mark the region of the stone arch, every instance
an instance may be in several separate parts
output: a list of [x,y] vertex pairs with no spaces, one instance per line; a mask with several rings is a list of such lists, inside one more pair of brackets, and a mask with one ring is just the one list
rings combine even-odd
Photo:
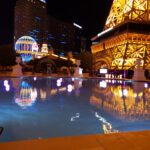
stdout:
[[109,59],[107,58],[100,58],[99,60],[98,58],[94,64],[93,63],[94,67],[93,65],[94,69],[95,70],[96,70],[100,69],[101,65],[105,63],[108,69],[112,68],[111,67],[111,63]]

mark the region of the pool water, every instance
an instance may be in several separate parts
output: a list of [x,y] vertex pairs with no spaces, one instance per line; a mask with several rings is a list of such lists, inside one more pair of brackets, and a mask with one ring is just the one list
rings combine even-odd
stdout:
[[111,133],[132,131],[149,130],[150,128],[150,87],[149,83],[140,82],[136,82],[113,80],[85,79],[77,78],[47,78],[28,77],[24,78],[14,78],[0,79],[0,127],[4,128],[3,132],[0,136],[0,141],[2,142],[23,140],[38,139],[53,137],[58,137],[82,135],[93,134],[106,134]]

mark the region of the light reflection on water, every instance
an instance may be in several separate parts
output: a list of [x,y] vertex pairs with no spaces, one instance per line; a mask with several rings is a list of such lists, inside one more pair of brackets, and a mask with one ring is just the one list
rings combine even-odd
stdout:
[[[150,130],[150,88],[149,83],[139,82],[125,82],[118,80],[103,80],[91,79],[69,78],[43,78],[31,77],[29,78],[13,78],[0,80],[0,126],[4,127],[4,131],[0,139],[0,141],[13,141],[18,140],[33,139],[53,137],[70,136],[86,134],[89,134],[106,133],[104,134],[128,131]],[[5,87],[9,86],[9,90]]]

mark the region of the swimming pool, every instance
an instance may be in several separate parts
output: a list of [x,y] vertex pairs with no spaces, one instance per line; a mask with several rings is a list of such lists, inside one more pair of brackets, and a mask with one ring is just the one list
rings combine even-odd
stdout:
[[0,138],[0,142],[12,141],[47,138],[52,137],[58,137],[82,135],[93,134],[99,134],[131,131],[150,130],[150,87],[149,83],[140,82],[136,82],[113,80],[85,79],[77,78],[47,78],[28,77],[24,78],[12,78],[0,79],[0,127],[5,128]]

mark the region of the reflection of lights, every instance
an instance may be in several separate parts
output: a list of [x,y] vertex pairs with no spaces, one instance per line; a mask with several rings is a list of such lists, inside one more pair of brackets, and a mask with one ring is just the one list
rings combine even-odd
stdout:
[[31,100],[35,101],[37,97],[37,89],[33,88],[35,89],[32,89],[31,94]]
[[114,80],[112,80],[113,85],[116,81]]
[[67,90],[67,88],[65,87],[61,87],[63,88],[59,88],[59,92],[63,92]]
[[8,80],[4,80],[4,86],[8,85]]
[[68,92],[72,92],[73,88],[73,86],[71,85],[69,85],[67,86],[68,90],[67,88]]
[[123,90],[123,95],[126,96],[128,95],[128,90],[126,89]]
[[66,86],[69,88],[67,89],[72,89],[73,86],[71,85]]
[[61,82],[57,82],[57,87],[60,87],[61,86]]
[[76,80],[74,79],[76,78],[72,78],[72,81]]
[[10,90],[10,85],[6,85],[5,87],[7,92],[11,91]]
[[15,102],[21,107],[25,108],[31,106],[35,103],[37,96],[37,91],[35,88],[34,90],[28,89],[24,89],[26,90],[21,90],[21,94],[20,95],[21,97],[20,98],[16,98]]
[[[123,95],[121,90],[119,90],[119,94],[121,98],[122,96]],[[117,95],[117,92],[113,93],[116,95]]]
[[4,80],[5,91],[6,90],[8,93],[10,90],[10,86],[8,80]]
[[20,97],[15,99],[15,103],[16,103],[21,107],[25,108],[29,106],[32,106],[36,100],[37,96],[37,89],[32,89],[31,85],[29,85],[26,81],[22,81],[21,86],[20,93]]
[[108,123],[106,119],[102,117],[96,112],[95,113],[95,117],[99,119],[99,121],[103,123],[103,130],[105,134],[116,133],[120,132],[119,131],[112,128],[112,124],[109,123],[109,121]]
[[36,79],[38,78],[34,77],[34,81],[38,80]]
[[76,113],[76,115],[71,117],[70,121],[73,122],[80,117],[80,113]]
[[61,82],[64,80],[61,78],[58,80]]
[[138,97],[137,93],[134,93],[134,98]]
[[105,78],[109,78],[108,74],[105,74]]
[[145,88],[148,88],[148,84],[146,82],[144,85]]
[[60,87],[63,79],[61,78],[57,80],[57,86]]
[[101,81],[99,84],[100,87],[102,88],[106,88],[107,86],[107,82],[105,81]]
[[138,94],[138,97],[142,97],[143,95],[142,91],[141,93]]
[[99,108],[101,105],[101,99],[96,97],[97,96],[91,96],[90,100],[90,104]]
[[82,75],[83,73],[83,69],[81,68],[79,68],[79,75]]
[[42,100],[45,100],[47,95],[46,96],[46,91],[42,89],[40,89],[40,96]]
[[24,108],[28,106],[32,106],[32,100],[30,99],[24,99],[16,98],[15,100],[15,104],[16,102],[19,106]]
[[50,91],[50,95],[56,95],[57,93],[57,89],[53,89]]
[[82,87],[82,81],[79,81],[79,87]]

